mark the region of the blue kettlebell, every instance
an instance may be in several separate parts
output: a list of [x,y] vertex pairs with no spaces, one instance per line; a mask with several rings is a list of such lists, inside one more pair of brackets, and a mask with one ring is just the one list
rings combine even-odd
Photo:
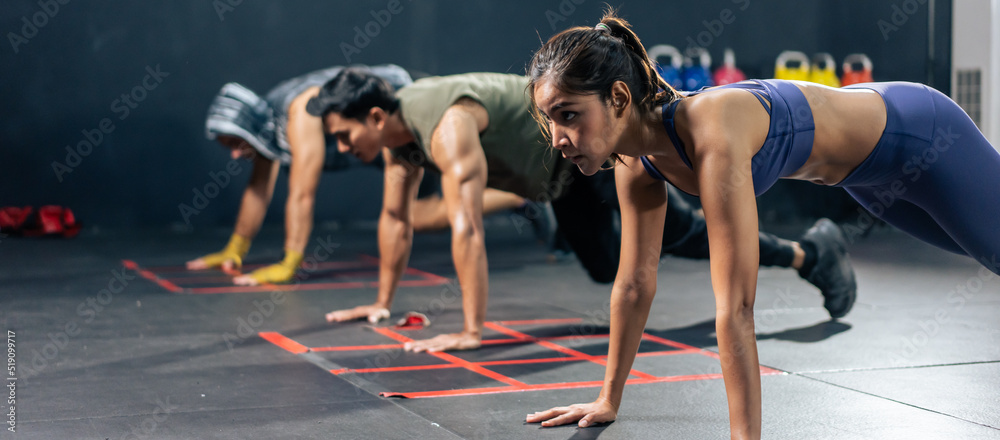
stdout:
[[[705,87],[714,86],[709,69],[711,65],[711,57],[706,49],[699,47],[690,50],[684,62],[684,69],[681,75],[683,86],[683,90],[691,91],[695,91]],[[698,59],[698,63],[693,62],[696,56]]]
[[[657,72],[666,83],[678,90],[682,89],[681,71],[682,61],[683,57],[678,49],[670,45],[662,44],[651,47],[647,52],[650,59],[654,62]],[[661,57],[669,57],[669,60],[665,63],[658,62]]]

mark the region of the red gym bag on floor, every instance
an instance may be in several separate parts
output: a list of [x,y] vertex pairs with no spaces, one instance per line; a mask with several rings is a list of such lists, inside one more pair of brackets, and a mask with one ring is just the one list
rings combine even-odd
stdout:
[[55,205],[48,205],[40,207],[37,212],[30,206],[22,207],[6,207],[0,208],[0,233],[17,236],[53,236],[74,237],[79,233],[81,226],[70,209]]

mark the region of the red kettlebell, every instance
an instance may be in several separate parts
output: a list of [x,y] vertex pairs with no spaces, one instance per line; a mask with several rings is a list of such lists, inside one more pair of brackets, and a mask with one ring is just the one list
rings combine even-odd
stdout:
[[[862,53],[857,53],[846,56],[843,63],[843,75],[841,80],[842,86],[846,86],[861,83],[873,82],[872,70],[873,66],[869,57]],[[855,71],[855,65],[860,65],[861,69]]]
[[713,78],[716,85],[722,85],[739,82],[746,80],[746,76],[740,69],[736,67],[734,52],[730,47],[724,50],[724,57],[722,66],[716,69],[713,75]]

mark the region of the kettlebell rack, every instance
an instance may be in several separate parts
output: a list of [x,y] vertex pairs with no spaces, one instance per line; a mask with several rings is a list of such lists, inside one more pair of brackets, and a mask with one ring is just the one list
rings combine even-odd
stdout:
[[[683,53],[674,46],[665,44],[651,46],[647,53],[653,61],[660,76],[675,89],[685,91],[695,91],[702,88],[728,84],[745,80],[748,76],[737,66],[735,54],[731,48],[724,49],[722,64],[712,70],[712,57],[708,50],[702,47],[694,47]],[[782,51],[775,60],[774,79],[806,81],[833,87],[838,87],[873,81],[873,63],[866,54],[856,53],[846,56],[841,65],[842,76],[837,75],[837,63],[832,54],[823,52],[817,53],[810,57],[804,51]]]

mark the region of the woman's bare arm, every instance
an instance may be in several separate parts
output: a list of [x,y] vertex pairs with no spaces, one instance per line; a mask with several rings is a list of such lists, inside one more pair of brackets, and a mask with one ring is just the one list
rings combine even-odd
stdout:
[[[716,301],[716,327],[720,354],[729,407],[731,435],[733,439],[759,439],[761,430],[761,400],[759,364],[755,339],[753,311],[759,262],[759,245],[756,200],[751,176],[752,142],[739,137],[741,122],[705,116],[691,126],[695,155],[693,162],[698,178],[700,194],[706,220],[710,245],[711,278]],[[714,115],[725,114],[720,108]]]
[[610,300],[610,339],[604,384],[597,400],[593,403],[554,408],[527,416],[527,422],[542,422],[542,426],[553,426],[576,422],[582,427],[614,420],[621,402],[623,391],[639,346],[656,288],[657,274],[667,202],[666,183],[648,178],[639,160],[628,158],[626,164],[619,164],[615,170],[622,221],[622,239],[621,260]]

